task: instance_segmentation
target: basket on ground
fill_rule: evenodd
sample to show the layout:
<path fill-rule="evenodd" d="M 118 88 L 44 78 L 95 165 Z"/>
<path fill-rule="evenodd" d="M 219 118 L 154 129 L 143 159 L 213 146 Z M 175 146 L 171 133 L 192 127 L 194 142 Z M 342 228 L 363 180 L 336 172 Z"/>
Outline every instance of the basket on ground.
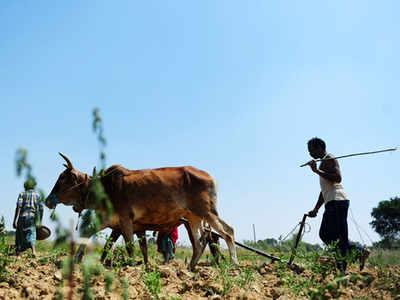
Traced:
<path fill-rule="evenodd" d="M 51 230 L 47 227 L 43 225 L 39 225 L 41 226 L 37 226 L 36 231 L 36 239 L 39 240 L 43 240 L 48 238 L 51 234 Z"/>

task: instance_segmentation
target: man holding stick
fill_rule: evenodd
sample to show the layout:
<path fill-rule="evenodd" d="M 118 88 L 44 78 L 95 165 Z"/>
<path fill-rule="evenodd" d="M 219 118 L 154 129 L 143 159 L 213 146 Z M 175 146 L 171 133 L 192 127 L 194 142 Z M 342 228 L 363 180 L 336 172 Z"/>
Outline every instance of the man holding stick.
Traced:
<path fill-rule="evenodd" d="M 348 241 L 348 230 L 347 217 L 349 205 L 349 199 L 345 192 L 341 183 L 342 179 L 338 161 L 330 154 L 326 152 L 326 144 L 322 139 L 315 137 L 308 141 L 308 150 L 311 156 L 315 159 L 323 159 L 318 169 L 317 164 L 313 159 L 308 164 L 313 172 L 319 175 L 321 190 L 317 203 L 314 208 L 308 214 L 309 217 L 316 217 L 320 207 L 325 203 L 325 209 L 319 233 L 321 240 L 327 245 L 337 242 L 337 246 L 343 259 L 342 263 L 338 263 L 339 269 L 346 271 L 346 263 L 345 258 L 349 251 L 357 247 Z M 360 270 L 364 267 L 365 261 L 369 255 L 369 251 L 363 248 L 359 247 L 361 261 Z"/>

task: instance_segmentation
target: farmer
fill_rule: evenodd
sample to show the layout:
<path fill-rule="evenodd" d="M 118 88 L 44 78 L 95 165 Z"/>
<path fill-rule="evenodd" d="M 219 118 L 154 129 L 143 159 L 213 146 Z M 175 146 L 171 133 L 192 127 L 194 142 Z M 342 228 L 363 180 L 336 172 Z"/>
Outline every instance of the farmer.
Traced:
<path fill-rule="evenodd" d="M 18 197 L 13 224 L 14 229 L 16 229 L 16 255 L 18 259 L 20 253 L 30 248 L 32 249 L 32 253 L 35 258 L 36 255 L 35 247 L 36 239 L 36 227 L 41 221 L 43 213 L 43 208 L 40 200 L 40 196 L 34 189 L 36 185 L 36 182 L 32 177 L 24 183 L 25 192 L 21 192 Z"/>
<path fill-rule="evenodd" d="M 345 258 L 349 251 L 356 248 L 356 246 L 350 243 L 348 239 L 348 228 L 347 219 L 349 204 L 349 198 L 345 192 L 341 183 L 342 179 L 338 161 L 335 159 L 321 161 L 319 168 L 314 160 L 310 161 L 308 164 L 313 172 L 319 175 L 321 190 L 318 200 L 313 210 L 308 213 L 308 217 L 316 217 L 318 211 L 323 204 L 325 204 L 325 209 L 319 233 L 321 239 L 327 246 L 337 241 L 337 245 L 340 250 L 341 257 Z M 315 159 L 321 159 L 334 158 L 332 155 L 326 152 L 326 144 L 322 139 L 315 137 L 308 141 L 308 150 L 310 155 Z M 361 247 L 357 247 L 360 251 L 360 270 L 364 268 L 365 261 L 369 255 L 369 251 Z M 344 259 L 341 264 L 338 264 L 339 269 L 346 271 L 346 262 Z"/>
<path fill-rule="evenodd" d="M 172 232 L 161 232 L 163 231 L 158 232 L 157 241 L 157 247 L 158 252 L 162 253 L 164 258 L 164 263 L 168 263 L 170 259 L 173 259 L 176 251 L 176 247 L 175 247 L 177 239 L 178 239 L 178 227 L 175 227 Z"/>

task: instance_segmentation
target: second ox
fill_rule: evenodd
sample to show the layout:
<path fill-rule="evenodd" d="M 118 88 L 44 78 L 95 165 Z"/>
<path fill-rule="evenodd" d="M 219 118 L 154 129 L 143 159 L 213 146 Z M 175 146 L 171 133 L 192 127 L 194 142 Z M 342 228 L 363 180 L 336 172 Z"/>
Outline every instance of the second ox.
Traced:
<path fill-rule="evenodd" d="M 193 269 L 197 263 L 205 247 L 205 233 L 202 226 L 204 222 L 208 223 L 215 231 L 219 233 L 226 242 L 229 249 L 230 257 L 237 264 L 236 250 L 234 244 L 234 232 L 232 227 L 227 224 L 218 216 L 217 205 L 216 183 L 213 177 L 206 172 L 190 166 L 139 170 L 129 170 L 117 164 L 105 169 L 104 176 L 100 178 L 104 188 L 113 206 L 113 214 L 106 224 L 101 224 L 101 230 L 108 227 L 120 230 L 127 244 L 131 245 L 133 241 L 133 233 L 145 230 L 156 230 L 169 224 L 175 226 L 181 223 L 182 218 L 186 219 L 189 223 L 187 227 L 193 249 L 193 253 L 189 268 Z M 50 194 L 46 200 L 46 207 L 55 208 L 58 203 L 71 206 L 77 211 L 94 208 L 93 203 L 88 196 L 91 177 L 75 169 L 68 157 L 60 153 L 67 163 L 66 168 L 60 175 Z M 97 212 L 104 214 L 103 210 Z M 134 251 L 129 251 L 131 256 Z"/>

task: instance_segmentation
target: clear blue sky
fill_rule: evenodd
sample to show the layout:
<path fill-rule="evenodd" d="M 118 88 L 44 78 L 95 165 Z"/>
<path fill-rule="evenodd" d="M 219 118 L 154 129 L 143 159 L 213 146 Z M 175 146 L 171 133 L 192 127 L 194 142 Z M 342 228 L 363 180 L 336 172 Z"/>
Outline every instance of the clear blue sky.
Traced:
<path fill-rule="evenodd" d="M 17 148 L 26 147 L 40 187 L 49 192 L 63 168 L 58 152 L 67 153 L 78 170 L 88 173 L 98 162 L 98 145 L 91 128 L 91 110 L 98 107 L 103 118 L 107 142 L 107 165 L 118 163 L 130 169 L 191 165 L 207 171 L 217 179 L 219 190 L 218 210 L 222 218 L 234 227 L 237 240 L 252 239 L 252 223 L 256 226 L 257 239 L 276 238 L 289 232 L 307 211 L 313 208 L 319 192 L 318 177 L 306 168 L 298 166 L 309 159 L 305 144 L 310 137 L 319 136 L 327 142 L 328 151 L 336 155 L 375 150 L 399 145 L 400 22 L 398 17 L 399 1 L 296 1 L 272 3 L 268 1 L 100 1 L 2 1 L 0 8 L 0 90 L 2 113 L 0 120 L 0 153 L 2 202 L 0 214 L 6 217 L 7 227 L 11 228 L 17 195 L 22 189 L 23 179 L 16 177 L 14 158 Z M 379 238 L 369 226 L 371 210 L 382 200 L 399 195 L 400 152 L 365 157 L 351 158 L 340 161 L 345 189 L 351 199 L 351 208 L 357 222 L 375 242 Z M 318 232 L 322 210 L 318 217 L 309 221 L 312 229 L 303 239 L 313 243 L 319 242 Z M 57 209 L 65 223 L 74 215 L 71 208 L 61 206 Z M 350 238 L 362 242 L 350 219 Z M 364 242 L 371 243 L 364 233 Z M 50 213 L 46 208 L 46 223 Z"/>

